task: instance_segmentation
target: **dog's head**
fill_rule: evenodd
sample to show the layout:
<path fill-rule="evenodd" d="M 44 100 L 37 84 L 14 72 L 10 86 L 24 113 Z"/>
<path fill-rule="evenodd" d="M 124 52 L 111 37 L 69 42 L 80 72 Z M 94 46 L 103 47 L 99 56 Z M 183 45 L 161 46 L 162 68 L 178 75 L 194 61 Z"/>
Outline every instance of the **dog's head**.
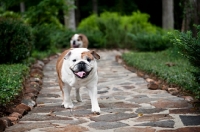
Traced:
<path fill-rule="evenodd" d="M 81 35 L 77 34 L 73 35 L 70 41 L 70 44 L 72 48 L 79 48 L 83 47 L 83 43 L 82 39 L 83 39 Z"/>
<path fill-rule="evenodd" d="M 97 70 L 97 67 L 96 60 L 100 59 L 100 56 L 94 51 L 93 50 L 91 51 L 86 48 L 73 48 L 75 49 L 71 49 L 66 55 L 64 59 L 67 61 L 68 61 L 69 67 L 70 69 L 76 77 L 83 79 L 88 77 L 93 70 Z"/>

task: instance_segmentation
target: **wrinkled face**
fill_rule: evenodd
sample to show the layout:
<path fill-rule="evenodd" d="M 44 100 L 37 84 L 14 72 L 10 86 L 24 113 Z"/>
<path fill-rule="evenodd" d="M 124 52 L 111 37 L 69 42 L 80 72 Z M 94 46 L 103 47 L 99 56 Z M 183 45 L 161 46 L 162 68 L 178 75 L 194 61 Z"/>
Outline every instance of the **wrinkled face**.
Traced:
<path fill-rule="evenodd" d="M 101 57 L 93 51 L 90 51 L 85 48 L 77 48 L 72 50 L 65 56 L 65 60 L 68 60 L 69 62 L 70 69 L 74 74 L 77 77 L 82 79 L 87 78 L 90 73 L 97 64 L 96 65 L 96 60 L 94 59 L 98 59 Z"/>
<path fill-rule="evenodd" d="M 75 34 L 71 39 L 70 44 L 72 48 L 78 48 L 82 47 L 83 44 L 81 36 L 80 36 L 77 34 Z"/>

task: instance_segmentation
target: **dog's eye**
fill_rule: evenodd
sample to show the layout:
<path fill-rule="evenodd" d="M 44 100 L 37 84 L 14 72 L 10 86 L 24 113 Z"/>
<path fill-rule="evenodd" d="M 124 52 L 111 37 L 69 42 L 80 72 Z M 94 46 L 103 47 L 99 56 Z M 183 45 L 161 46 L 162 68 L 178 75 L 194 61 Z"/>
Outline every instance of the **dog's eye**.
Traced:
<path fill-rule="evenodd" d="M 92 60 L 89 58 L 87 58 L 87 61 L 90 62 Z"/>
<path fill-rule="evenodd" d="M 74 62 L 76 62 L 76 59 L 71 60 Z"/>
<path fill-rule="evenodd" d="M 80 39 L 76 40 L 79 41 L 80 41 Z"/>

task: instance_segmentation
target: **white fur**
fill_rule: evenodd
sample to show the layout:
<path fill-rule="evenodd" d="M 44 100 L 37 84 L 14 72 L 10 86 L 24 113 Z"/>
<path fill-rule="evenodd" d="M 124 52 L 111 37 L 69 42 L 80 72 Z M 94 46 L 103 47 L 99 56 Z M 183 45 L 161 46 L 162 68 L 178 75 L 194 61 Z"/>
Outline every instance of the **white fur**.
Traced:
<path fill-rule="evenodd" d="M 100 112 L 100 108 L 97 99 L 97 84 L 98 80 L 97 69 L 97 64 L 95 59 L 90 62 L 88 62 L 84 57 L 82 60 L 81 55 L 81 53 L 85 51 L 89 51 L 88 49 L 84 48 L 76 48 L 68 52 L 68 53 L 65 57 L 62 67 L 61 72 L 62 77 L 61 78 L 64 84 L 63 88 L 64 96 L 64 100 L 62 104 L 66 108 L 73 108 L 73 104 L 70 98 L 70 92 L 72 87 L 75 87 L 76 89 L 76 97 L 77 101 L 82 101 L 79 91 L 79 88 L 84 87 L 85 87 L 89 90 L 88 91 L 91 101 L 92 107 L 91 111 L 94 112 Z M 88 69 L 90 69 L 91 67 L 92 71 L 90 73 L 87 78 L 81 79 L 75 76 L 73 72 L 72 72 L 70 68 L 73 68 L 79 61 L 83 61 L 88 65 Z M 73 62 L 74 59 L 76 59 L 76 62 Z"/>

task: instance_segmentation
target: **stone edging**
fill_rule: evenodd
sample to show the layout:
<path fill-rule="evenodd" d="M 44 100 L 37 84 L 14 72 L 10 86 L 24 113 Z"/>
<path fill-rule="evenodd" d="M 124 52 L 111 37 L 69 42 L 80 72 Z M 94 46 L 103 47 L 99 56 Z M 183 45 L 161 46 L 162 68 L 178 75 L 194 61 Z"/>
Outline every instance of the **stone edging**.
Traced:
<path fill-rule="evenodd" d="M 181 93 L 179 88 L 175 87 L 169 87 L 168 84 L 164 83 L 163 85 L 163 82 L 159 80 L 156 80 L 152 78 L 148 75 L 145 73 L 135 69 L 135 68 L 127 66 L 123 59 L 121 55 L 116 55 L 115 57 L 115 61 L 120 64 L 124 66 L 127 69 L 131 71 L 135 70 L 134 71 L 136 72 L 137 76 L 144 78 L 148 84 L 147 85 L 148 89 L 153 90 L 164 90 L 171 94 L 172 95 L 181 97 L 188 102 L 194 104 L 192 103 L 198 102 L 199 102 L 199 101 L 195 99 L 191 96 L 186 93 L 184 93 L 184 95 L 179 94 Z"/>
<path fill-rule="evenodd" d="M 42 87 L 43 69 L 45 65 L 46 64 L 53 59 L 59 55 L 53 55 L 52 57 L 46 58 L 41 61 L 42 60 L 37 60 L 32 66 L 31 64 L 29 75 L 27 79 L 25 81 L 23 85 L 24 85 L 23 92 L 23 96 L 21 100 L 21 103 L 18 104 L 8 108 L 6 112 L 11 113 L 7 116 L 1 117 L 0 120 L 0 132 L 4 131 L 7 127 L 11 126 L 19 122 L 20 117 L 21 118 L 34 108 L 36 105 L 37 107 L 36 100 L 36 99 Z"/>

